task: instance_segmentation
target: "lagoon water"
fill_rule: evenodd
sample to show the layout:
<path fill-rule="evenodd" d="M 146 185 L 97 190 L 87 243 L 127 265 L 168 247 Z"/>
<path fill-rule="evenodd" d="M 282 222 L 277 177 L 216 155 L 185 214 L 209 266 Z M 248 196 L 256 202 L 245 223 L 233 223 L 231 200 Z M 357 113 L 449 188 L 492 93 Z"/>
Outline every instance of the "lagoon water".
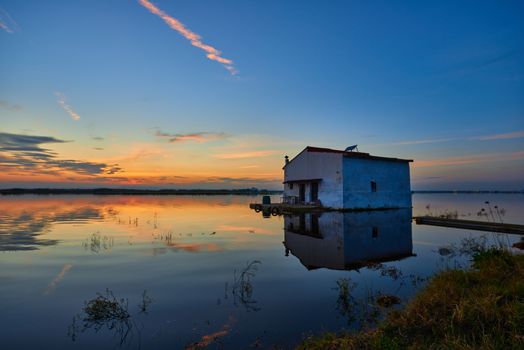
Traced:
<path fill-rule="evenodd" d="M 459 217 L 524 224 L 524 196 L 520 194 L 414 194 L 412 210 L 404 210 L 293 216 L 264 216 L 249 209 L 248 202 L 261 201 L 259 197 L 237 196 L 0 196 L 0 342 L 2 349 L 101 349 L 130 348 L 154 349 L 215 348 L 235 349 L 283 347 L 292 348 L 305 336 L 328 330 L 350 329 L 362 325 L 361 316 L 371 295 L 393 294 L 405 302 L 424 286 L 424 278 L 449 266 L 466 265 L 469 258 L 454 253 L 461 243 L 472 238 L 511 244 L 521 239 L 519 235 L 498 235 L 457 229 L 415 225 L 410 216 L 457 211 Z M 494 216 L 477 216 L 482 207 L 488 214 L 490 206 Z"/>

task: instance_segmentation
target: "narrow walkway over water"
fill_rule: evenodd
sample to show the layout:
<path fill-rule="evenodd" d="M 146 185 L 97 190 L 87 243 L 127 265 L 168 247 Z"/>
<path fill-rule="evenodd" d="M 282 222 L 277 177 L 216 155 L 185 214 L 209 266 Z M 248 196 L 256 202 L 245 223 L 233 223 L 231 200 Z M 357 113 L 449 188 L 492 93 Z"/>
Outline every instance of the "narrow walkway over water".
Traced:
<path fill-rule="evenodd" d="M 421 216 L 417 217 L 414 217 L 416 224 L 423 225 L 428 225 L 448 227 L 484 231 L 517 234 L 524 234 L 524 225 L 479 221 L 455 219 L 442 218 L 427 216 Z"/>

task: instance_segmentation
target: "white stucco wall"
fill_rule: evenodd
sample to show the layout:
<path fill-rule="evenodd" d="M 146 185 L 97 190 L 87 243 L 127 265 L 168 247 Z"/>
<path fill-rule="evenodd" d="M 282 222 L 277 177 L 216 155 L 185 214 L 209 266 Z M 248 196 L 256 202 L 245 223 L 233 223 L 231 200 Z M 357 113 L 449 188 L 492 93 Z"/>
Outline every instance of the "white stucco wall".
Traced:
<path fill-rule="evenodd" d="M 344 208 L 356 209 L 371 208 L 410 208 L 412 205 L 411 199 L 410 176 L 409 162 L 403 162 L 361 158 L 344 157 L 343 166 L 344 183 L 343 190 L 344 194 L 343 199 Z M 371 181 L 377 182 L 377 192 L 372 192 L 371 187 Z"/>
<path fill-rule="evenodd" d="M 342 154 L 332 153 L 309 152 L 304 151 L 292 160 L 284 169 L 284 181 L 311 179 L 323 179 L 319 184 L 318 193 L 318 197 L 324 207 L 342 208 L 343 204 L 343 195 L 342 191 L 343 187 L 342 168 Z M 293 185 L 292 190 L 287 182 L 284 186 L 284 196 L 299 196 L 299 187 L 297 183 Z M 306 187 L 306 201 L 310 201 L 310 189 L 308 184 Z"/>

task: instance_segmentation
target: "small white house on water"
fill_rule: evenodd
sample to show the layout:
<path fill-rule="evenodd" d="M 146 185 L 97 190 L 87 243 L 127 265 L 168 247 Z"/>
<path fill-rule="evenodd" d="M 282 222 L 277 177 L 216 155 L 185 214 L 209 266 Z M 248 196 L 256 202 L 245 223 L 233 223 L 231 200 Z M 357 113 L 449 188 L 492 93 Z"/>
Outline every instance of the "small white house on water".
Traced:
<path fill-rule="evenodd" d="M 284 167 L 284 202 L 291 204 L 316 204 L 326 208 L 341 209 L 374 209 L 397 208 L 412 208 L 409 164 L 412 160 L 374 156 L 367 153 L 338 150 L 308 146 L 290 161 L 286 155 L 286 163 Z"/>

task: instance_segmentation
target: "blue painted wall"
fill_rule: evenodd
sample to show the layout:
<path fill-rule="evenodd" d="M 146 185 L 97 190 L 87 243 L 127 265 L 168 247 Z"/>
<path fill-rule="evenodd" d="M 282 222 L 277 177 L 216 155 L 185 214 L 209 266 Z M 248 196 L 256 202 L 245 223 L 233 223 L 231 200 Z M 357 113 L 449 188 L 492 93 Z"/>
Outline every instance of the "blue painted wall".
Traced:
<path fill-rule="evenodd" d="M 401 162 L 360 158 L 344 157 L 343 162 L 343 204 L 344 208 L 410 208 L 412 205 L 411 199 L 410 176 L 409 162 Z M 373 180 L 376 184 L 377 191 L 373 193 L 371 183 Z"/>

